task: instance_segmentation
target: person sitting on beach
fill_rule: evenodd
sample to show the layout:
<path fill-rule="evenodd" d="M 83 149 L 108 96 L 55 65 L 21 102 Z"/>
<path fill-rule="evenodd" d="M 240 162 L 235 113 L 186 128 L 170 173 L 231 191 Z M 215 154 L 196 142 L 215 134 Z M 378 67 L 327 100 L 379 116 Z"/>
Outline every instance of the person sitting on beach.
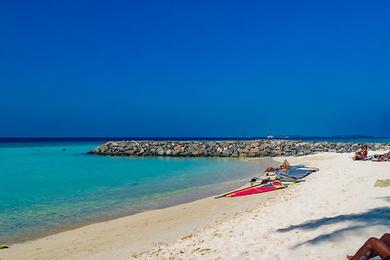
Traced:
<path fill-rule="evenodd" d="M 363 160 L 367 158 L 368 152 L 368 147 L 366 145 L 362 145 L 361 149 L 355 153 L 355 154 L 352 159 L 355 160 Z"/>
<path fill-rule="evenodd" d="M 354 256 L 347 256 L 347 259 L 352 260 L 364 260 L 369 259 L 373 257 L 379 256 L 382 258 L 380 259 L 385 259 L 389 260 L 390 258 L 390 234 L 386 233 L 380 239 L 373 237 L 367 240 L 362 247 L 358 250 Z"/>
<path fill-rule="evenodd" d="M 286 160 L 284 160 L 284 161 L 279 167 L 279 169 L 283 170 L 287 170 L 286 171 L 290 169 L 291 167 L 290 163 Z"/>

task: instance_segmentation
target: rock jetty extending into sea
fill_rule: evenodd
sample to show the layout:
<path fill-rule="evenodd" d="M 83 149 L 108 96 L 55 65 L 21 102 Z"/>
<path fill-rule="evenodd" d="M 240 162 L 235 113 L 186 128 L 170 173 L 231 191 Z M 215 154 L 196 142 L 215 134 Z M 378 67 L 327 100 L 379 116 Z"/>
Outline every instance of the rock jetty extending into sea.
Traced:
<path fill-rule="evenodd" d="M 93 154 L 116 156 L 159 156 L 182 157 L 235 157 L 233 158 L 244 157 L 248 158 L 255 157 L 293 156 L 300 156 L 323 152 L 330 152 L 345 153 L 354 152 L 360 148 L 361 144 L 355 143 L 314 142 L 307 142 L 288 140 L 248 140 L 244 141 L 110 141 L 101 145 L 88 153 Z M 390 144 L 376 143 L 367 144 L 369 150 L 390 150 Z"/>

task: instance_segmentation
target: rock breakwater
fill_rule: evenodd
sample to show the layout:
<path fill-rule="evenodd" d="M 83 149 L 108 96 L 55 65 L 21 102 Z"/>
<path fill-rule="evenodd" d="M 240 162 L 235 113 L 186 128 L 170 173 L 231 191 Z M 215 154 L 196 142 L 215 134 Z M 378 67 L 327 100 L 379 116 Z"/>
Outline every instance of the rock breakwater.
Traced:
<path fill-rule="evenodd" d="M 88 153 L 93 154 L 116 156 L 160 156 L 183 157 L 235 157 L 233 158 L 244 157 L 248 158 L 257 157 L 294 156 L 300 156 L 323 152 L 330 152 L 345 153 L 354 152 L 360 148 L 361 144 L 355 143 L 312 142 L 306 142 L 287 140 L 253 140 L 249 141 L 110 141 L 101 145 Z M 374 143 L 367 144 L 369 150 L 390 150 L 390 144 Z"/>

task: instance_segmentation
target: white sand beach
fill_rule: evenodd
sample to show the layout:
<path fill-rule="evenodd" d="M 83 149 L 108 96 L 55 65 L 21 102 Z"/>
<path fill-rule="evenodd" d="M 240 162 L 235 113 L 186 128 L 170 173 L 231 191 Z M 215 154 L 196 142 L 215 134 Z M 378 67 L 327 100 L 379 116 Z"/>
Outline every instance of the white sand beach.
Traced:
<path fill-rule="evenodd" d="M 130 259 L 134 258 L 145 259 L 345 259 L 346 254 L 352 254 L 371 236 L 380 236 L 386 232 L 390 232 L 390 187 L 374 187 L 377 179 L 390 179 L 390 162 L 352 161 L 350 154 L 323 153 L 301 157 L 276 158 L 279 162 L 286 158 L 293 164 L 305 164 L 321 170 L 307 177 L 305 182 L 291 186 L 285 189 L 267 193 L 237 198 L 205 199 L 164 209 L 150 211 L 135 215 L 91 225 L 28 242 L 13 245 L 8 249 L 0 250 L 0 259 Z"/>

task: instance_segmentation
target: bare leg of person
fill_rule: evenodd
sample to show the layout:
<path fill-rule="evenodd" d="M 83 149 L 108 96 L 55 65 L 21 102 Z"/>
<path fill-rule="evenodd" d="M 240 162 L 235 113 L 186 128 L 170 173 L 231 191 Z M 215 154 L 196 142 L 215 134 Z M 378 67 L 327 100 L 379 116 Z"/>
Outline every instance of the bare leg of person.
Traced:
<path fill-rule="evenodd" d="M 365 260 L 371 258 L 372 255 L 378 255 L 383 258 L 387 256 L 390 256 L 390 249 L 389 245 L 380 239 L 372 237 L 373 238 L 368 239 L 362 247 L 358 250 L 354 256 L 347 256 L 348 259 L 355 260 Z M 389 241 L 387 241 L 389 237 L 385 234 L 385 235 L 381 237 L 387 242 Z"/>

